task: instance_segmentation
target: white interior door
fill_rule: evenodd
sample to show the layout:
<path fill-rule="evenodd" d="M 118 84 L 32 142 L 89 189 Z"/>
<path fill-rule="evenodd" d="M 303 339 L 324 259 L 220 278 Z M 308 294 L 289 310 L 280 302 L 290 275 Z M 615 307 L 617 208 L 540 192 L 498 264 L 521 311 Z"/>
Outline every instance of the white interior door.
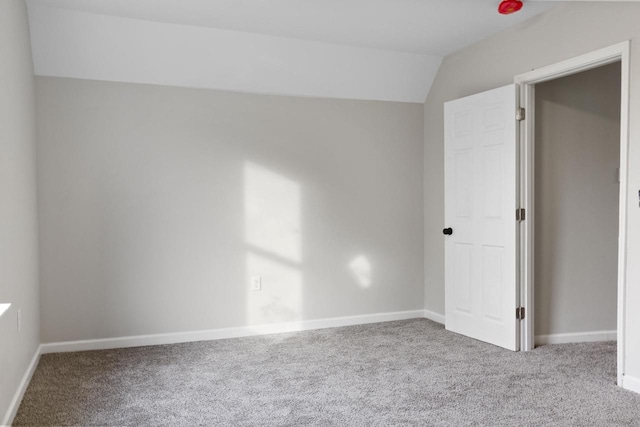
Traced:
<path fill-rule="evenodd" d="M 445 103 L 445 228 L 451 228 L 451 235 L 445 235 L 445 325 L 448 330 L 512 350 L 519 350 L 519 331 L 516 310 L 518 300 L 516 250 L 517 167 L 516 136 L 516 89 L 514 84 Z"/>

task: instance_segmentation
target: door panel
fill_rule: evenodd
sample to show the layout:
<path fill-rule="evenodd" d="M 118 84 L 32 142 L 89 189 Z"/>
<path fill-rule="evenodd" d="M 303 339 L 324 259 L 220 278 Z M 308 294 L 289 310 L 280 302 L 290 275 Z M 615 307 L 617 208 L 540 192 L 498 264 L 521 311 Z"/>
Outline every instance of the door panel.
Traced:
<path fill-rule="evenodd" d="M 518 350 L 518 322 L 515 316 L 518 293 L 516 279 L 516 225 L 515 212 L 517 207 L 516 180 L 516 94 L 514 84 L 501 88 L 445 103 L 445 227 L 453 227 L 453 234 L 445 237 L 445 325 L 448 330 L 513 350 Z"/>

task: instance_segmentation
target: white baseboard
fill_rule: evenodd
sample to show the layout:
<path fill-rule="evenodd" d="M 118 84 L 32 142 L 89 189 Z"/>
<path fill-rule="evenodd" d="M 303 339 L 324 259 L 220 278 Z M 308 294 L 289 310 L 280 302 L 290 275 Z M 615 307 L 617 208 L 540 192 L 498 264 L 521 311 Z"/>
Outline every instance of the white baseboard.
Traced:
<path fill-rule="evenodd" d="M 640 379 L 626 375 L 623 375 L 622 380 L 622 387 L 625 389 L 638 393 L 640 393 Z"/>
<path fill-rule="evenodd" d="M 594 331 L 590 332 L 568 333 L 544 335 L 535 335 L 535 345 L 559 344 L 570 343 L 590 342 L 609 341 L 617 341 L 617 331 L 613 331 Z"/>
<path fill-rule="evenodd" d="M 3 426 L 10 426 L 18 410 L 23 397 L 34 373 L 38 363 L 41 353 L 42 346 L 39 346 L 36 351 L 26 371 L 21 380 L 5 415 L 0 425 Z"/>
<path fill-rule="evenodd" d="M 441 314 L 428 310 L 424 309 L 424 317 L 437 323 L 443 324 L 444 326 L 445 322 L 445 316 Z"/>
<path fill-rule="evenodd" d="M 184 332 L 134 336 L 49 343 L 41 344 L 41 354 L 63 352 L 95 350 L 169 344 L 222 339 L 290 332 L 328 328 L 408 319 L 425 317 L 423 310 L 382 313 L 312 320 L 253 326 Z"/>

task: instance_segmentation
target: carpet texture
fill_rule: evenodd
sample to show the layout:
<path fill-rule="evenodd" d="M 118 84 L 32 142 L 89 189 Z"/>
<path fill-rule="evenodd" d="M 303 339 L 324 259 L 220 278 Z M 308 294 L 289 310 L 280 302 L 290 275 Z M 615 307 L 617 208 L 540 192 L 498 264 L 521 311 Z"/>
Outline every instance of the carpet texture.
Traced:
<path fill-rule="evenodd" d="M 43 355 L 14 420 L 14 425 L 223 426 L 297 425 L 376 426 L 399 425 L 462 426 L 602 426 L 617 425 L 640 426 L 640 395 L 615 387 L 616 345 L 610 342 L 545 346 L 530 352 L 515 353 L 445 331 L 442 326 L 424 319 L 411 320 L 275 335 L 183 344 Z"/>

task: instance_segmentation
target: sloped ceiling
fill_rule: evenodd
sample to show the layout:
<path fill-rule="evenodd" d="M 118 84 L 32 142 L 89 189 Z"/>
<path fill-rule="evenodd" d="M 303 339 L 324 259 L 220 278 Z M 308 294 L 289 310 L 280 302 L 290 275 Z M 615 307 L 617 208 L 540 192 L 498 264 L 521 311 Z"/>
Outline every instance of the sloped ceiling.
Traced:
<path fill-rule="evenodd" d="M 497 0 L 88 0 L 28 0 L 35 70 L 37 75 L 143 83 L 287 95 L 415 102 L 424 102 L 443 56 L 483 38 L 549 9 L 553 4 L 539 1 L 528 3 L 520 13 L 508 16 L 497 14 Z"/>

